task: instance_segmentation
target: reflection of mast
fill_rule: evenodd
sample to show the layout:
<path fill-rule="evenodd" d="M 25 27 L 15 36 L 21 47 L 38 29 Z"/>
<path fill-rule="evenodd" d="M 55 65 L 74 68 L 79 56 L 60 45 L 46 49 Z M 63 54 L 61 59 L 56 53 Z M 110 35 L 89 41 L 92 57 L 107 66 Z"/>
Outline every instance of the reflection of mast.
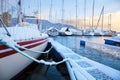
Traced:
<path fill-rule="evenodd" d="M 86 26 L 86 0 L 84 0 L 84 30 Z"/>
<path fill-rule="evenodd" d="M 92 11 L 92 30 L 94 27 L 94 8 L 95 0 L 93 0 L 93 4 Z"/>
<path fill-rule="evenodd" d="M 77 0 L 76 1 L 76 29 L 78 25 L 77 24 L 77 16 L 78 18 L 77 11 L 77 6 L 78 8 L 77 4 Z"/>

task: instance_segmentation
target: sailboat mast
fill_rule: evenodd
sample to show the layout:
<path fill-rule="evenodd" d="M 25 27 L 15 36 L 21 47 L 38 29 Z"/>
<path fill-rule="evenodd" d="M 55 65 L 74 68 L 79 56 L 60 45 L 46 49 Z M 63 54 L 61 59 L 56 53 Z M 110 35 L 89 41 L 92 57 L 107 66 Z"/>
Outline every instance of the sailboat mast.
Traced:
<path fill-rule="evenodd" d="M 52 21 L 52 2 L 54 1 L 51 0 L 50 7 L 49 16 L 49 20 Z"/>
<path fill-rule="evenodd" d="M 84 0 L 84 30 L 86 26 L 86 0 Z"/>
<path fill-rule="evenodd" d="M 103 31 L 104 19 L 104 7 L 103 5 L 102 14 L 102 27 L 101 31 Z"/>
<path fill-rule="evenodd" d="M 39 7 L 40 7 L 39 11 L 40 9 L 40 20 L 38 28 L 39 26 L 40 28 L 40 32 L 42 32 L 42 25 L 41 14 L 41 0 L 40 0 Z M 38 21 L 39 21 L 39 20 L 38 19 Z"/>
<path fill-rule="evenodd" d="M 104 12 L 104 6 L 103 6 L 99 17 L 96 27 L 93 29 L 97 29 L 99 25 L 99 23 L 101 19 L 102 16 L 102 25 L 103 23 L 103 18 L 104 14 L 103 16 Z M 101 29 L 102 31 L 102 28 Z"/>
<path fill-rule="evenodd" d="M 19 8 L 18 13 L 18 23 L 22 22 L 21 19 L 22 10 L 21 5 L 21 0 L 19 0 L 18 3 Z"/>
<path fill-rule="evenodd" d="M 70 19 L 69 23 L 71 26 L 71 11 L 70 14 Z"/>
<path fill-rule="evenodd" d="M 58 16 L 57 10 L 56 10 L 54 18 L 55 18 L 55 22 L 57 22 Z"/>
<path fill-rule="evenodd" d="M 109 14 L 108 17 L 108 23 L 109 31 L 111 31 L 111 14 Z"/>
<path fill-rule="evenodd" d="M 64 0 L 62 0 L 62 25 L 64 22 Z"/>
<path fill-rule="evenodd" d="M 77 11 L 77 6 L 78 8 L 77 2 L 79 1 L 76 0 L 76 29 L 78 25 L 77 24 L 77 16 L 78 18 Z"/>
<path fill-rule="evenodd" d="M 92 11 L 92 30 L 94 27 L 94 8 L 95 0 L 93 0 L 93 4 Z"/>
<path fill-rule="evenodd" d="M 1 0 L 0 4 L 1 2 L 1 16 L 3 12 L 3 0 Z"/>
<path fill-rule="evenodd" d="M 40 1 L 40 21 L 41 19 L 41 0 Z"/>

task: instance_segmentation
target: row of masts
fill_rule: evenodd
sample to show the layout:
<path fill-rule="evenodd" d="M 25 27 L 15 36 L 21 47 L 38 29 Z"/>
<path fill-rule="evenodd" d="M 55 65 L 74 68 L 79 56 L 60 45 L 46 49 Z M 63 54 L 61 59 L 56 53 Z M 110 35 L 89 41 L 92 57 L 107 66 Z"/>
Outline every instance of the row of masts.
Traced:
<path fill-rule="evenodd" d="M 101 30 L 103 30 L 103 25 L 104 27 L 103 23 L 104 25 L 103 21 L 104 23 L 104 5 L 101 11 L 101 13 L 97 23 L 97 26 L 94 25 L 94 10 L 95 0 L 93 0 L 92 11 L 92 23 L 91 27 L 92 29 L 96 29 L 97 28 L 101 18 L 102 18 L 102 26 Z M 86 23 L 87 19 L 86 18 L 86 2 L 88 1 L 84 0 L 84 28 L 83 29 L 86 29 L 86 25 L 87 27 Z M 52 21 L 52 17 L 54 17 L 52 15 L 53 11 L 52 13 L 53 9 L 53 0 L 51 0 L 50 5 L 49 18 L 50 21 Z M 61 19 L 61 23 L 64 23 L 64 16 L 65 12 L 64 7 L 64 0 L 62 0 L 62 5 L 61 9 L 62 7 L 61 12 L 62 10 L 61 15 L 62 13 Z M 78 0 L 76 0 L 76 25 L 75 25 L 78 29 Z M 39 19 L 41 20 L 41 0 L 39 0 L 38 11 L 38 13 L 40 13 Z M 19 0 L 18 5 L 19 3 L 20 8 L 19 6 L 19 14 L 18 12 L 19 17 L 18 18 L 22 17 L 21 16 L 21 11 L 22 13 L 21 9 L 22 11 L 21 6 L 21 0 Z M 108 24 L 110 30 L 111 28 L 110 29 L 111 25 L 111 13 L 109 17 L 108 15 Z M 1 14 L 4 10 L 4 6 L 3 8 L 4 3 L 4 2 L 5 1 L 1 0 Z M 71 21 L 71 12 L 70 14 L 70 23 Z M 82 27 L 80 28 L 82 29 Z M 20 19 L 19 20 L 20 22 Z"/>
<path fill-rule="evenodd" d="M 102 8 L 98 21 L 96 27 L 94 24 L 94 10 L 95 4 L 95 0 L 93 0 L 92 11 L 92 27 L 91 25 L 92 32 L 95 28 L 96 30 L 99 25 L 100 19 L 102 18 L 101 32 L 102 30 L 103 32 L 104 24 L 104 5 Z M 86 0 L 84 0 L 84 30 L 86 27 Z M 111 15 L 112 14 L 108 15 L 108 25 L 110 31 L 111 29 Z M 76 4 L 77 4 L 77 3 L 76 2 Z M 77 10 L 77 9 L 76 8 L 76 10 Z M 77 19 L 77 18 L 76 17 L 76 19 Z"/>

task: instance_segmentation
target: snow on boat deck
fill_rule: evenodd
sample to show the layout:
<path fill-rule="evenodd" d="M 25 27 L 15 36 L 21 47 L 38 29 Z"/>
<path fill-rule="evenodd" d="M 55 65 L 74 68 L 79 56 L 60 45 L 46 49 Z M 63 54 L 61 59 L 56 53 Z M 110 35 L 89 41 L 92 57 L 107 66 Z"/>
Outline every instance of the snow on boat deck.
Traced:
<path fill-rule="evenodd" d="M 120 75 L 120 71 L 114 69 L 99 63 L 89 59 L 85 57 L 83 57 L 75 53 L 70 49 L 64 46 L 50 38 L 49 40 L 53 46 L 60 54 L 63 58 L 67 58 L 71 59 L 67 62 L 66 61 L 67 66 L 71 79 L 72 80 L 120 80 L 120 76 L 118 75 Z"/>

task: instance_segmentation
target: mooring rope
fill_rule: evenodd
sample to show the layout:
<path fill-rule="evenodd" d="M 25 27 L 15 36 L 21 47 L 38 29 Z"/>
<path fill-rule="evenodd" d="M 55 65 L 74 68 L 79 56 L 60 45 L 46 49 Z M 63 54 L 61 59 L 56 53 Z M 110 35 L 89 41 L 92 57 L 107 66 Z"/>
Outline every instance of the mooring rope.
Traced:
<path fill-rule="evenodd" d="M 23 49 L 27 51 L 36 53 L 40 54 L 43 53 L 41 54 L 46 54 L 50 52 L 52 50 L 53 46 L 52 46 L 47 50 L 45 52 L 39 51 L 30 50 L 30 49 L 23 47 L 19 45 L 14 45 L 18 48 Z"/>
<path fill-rule="evenodd" d="M 0 44 L 6 45 L 6 46 L 11 48 L 19 53 L 29 59 L 38 63 L 41 63 L 47 65 L 51 65 L 49 66 L 53 65 L 57 65 L 62 63 L 68 61 L 68 59 L 63 59 L 62 61 L 56 62 L 54 61 L 50 62 L 43 60 L 38 60 L 35 58 L 27 54 L 19 49 L 20 48 L 27 50 L 29 49 L 22 47 L 20 46 L 9 37 L 9 38 L 2 39 L 0 40 Z M 49 51 L 53 48 L 51 47 L 46 53 L 48 53 L 48 51 Z M 30 51 L 34 52 L 36 51 L 28 50 Z M 36 53 L 38 53 L 37 51 Z M 40 53 L 40 52 L 39 51 L 39 53 Z"/>
<path fill-rule="evenodd" d="M 16 51 L 29 59 L 34 61 L 38 63 L 41 63 L 47 65 L 51 65 L 49 66 L 54 65 L 56 65 L 64 62 L 68 59 L 61 60 L 63 61 L 56 62 L 52 61 L 53 62 L 48 62 L 44 60 L 37 60 L 36 58 L 32 57 L 25 53 L 20 50 L 14 46 L 15 47 L 10 47 Z"/>

